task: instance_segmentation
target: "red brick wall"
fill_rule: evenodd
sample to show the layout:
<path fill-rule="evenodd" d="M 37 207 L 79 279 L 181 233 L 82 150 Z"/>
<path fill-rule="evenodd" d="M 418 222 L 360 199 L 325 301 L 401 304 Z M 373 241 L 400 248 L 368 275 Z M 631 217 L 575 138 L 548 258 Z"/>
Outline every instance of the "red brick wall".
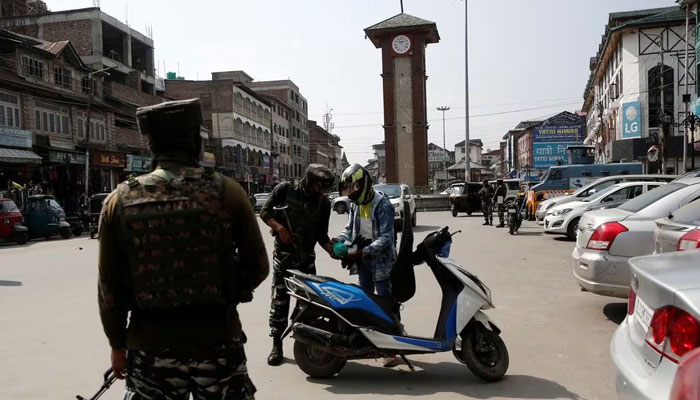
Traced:
<path fill-rule="evenodd" d="M 162 102 L 161 98 L 147 94 L 139 90 L 115 82 L 105 81 L 103 89 L 105 95 L 134 104 L 142 106 L 156 104 Z"/>
<path fill-rule="evenodd" d="M 77 21 L 68 21 L 42 24 L 42 39 L 50 41 L 56 41 L 69 40 L 80 56 L 93 55 L 92 30 L 92 21 L 88 20 L 79 20 Z"/>

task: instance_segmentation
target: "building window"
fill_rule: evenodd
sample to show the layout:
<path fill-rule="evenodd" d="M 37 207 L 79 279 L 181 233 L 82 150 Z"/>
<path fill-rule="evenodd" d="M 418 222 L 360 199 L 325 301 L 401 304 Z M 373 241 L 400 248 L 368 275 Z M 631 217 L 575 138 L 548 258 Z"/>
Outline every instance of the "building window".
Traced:
<path fill-rule="evenodd" d="M 81 92 L 85 94 L 90 94 L 90 78 L 86 76 L 83 76 L 81 79 Z"/>
<path fill-rule="evenodd" d="M 90 141 L 104 142 L 106 140 L 105 125 L 105 121 L 103 116 L 95 113 L 90 113 Z M 78 124 L 78 138 L 85 139 L 85 135 L 88 129 L 87 124 L 87 113 L 77 112 Z"/>
<path fill-rule="evenodd" d="M 26 56 L 22 56 L 22 69 L 23 73 L 32 77 L 40 79 L 44 79 L 44 63 L 31 57 Z"/>
<path fill-rule="evenodd" d="M 674 87 L 675 85 L 673 68 L 665 65 L 660 65 L 649 69 L 648 75 L 649 127 L 662 127 L 662 115 L 673 118 L 674 112 Z M 662 110 L 661 104 L 663 94 L 664 105 Z"/>
<path fill-rule="evenodd" d="M 54 83 L 59 86 L 69 89 L 71 88 L 71 72 L 69 69 L 60 67 L 54 67 Z"/>
<path fill-rule="evenodd" d="M 15 95 L 3 92 L 0 92 L 0 126 L 19 128 L 21 124 L 20 113 L 19 97 Z"/>
<path fill-rule="evenodd" d="M 47 104 L 37 103 L 35 110 L 35 126 L 36 130 L 46 133 L 54 133 L 66 135 L 70 135 L 69 111 L 68 108 Z"/>
<path fill-rule="evenodd" d="M 200 97 L 201 105 L 202 109 L 210 109 L 211 107 L 211 98 L 210 94 L 201 94 Z"/>

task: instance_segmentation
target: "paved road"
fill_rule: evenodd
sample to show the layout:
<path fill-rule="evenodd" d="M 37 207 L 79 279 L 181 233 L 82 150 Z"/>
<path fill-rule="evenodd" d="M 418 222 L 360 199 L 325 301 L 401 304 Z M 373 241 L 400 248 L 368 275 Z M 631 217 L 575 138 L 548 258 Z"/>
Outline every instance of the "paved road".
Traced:
<path fill-rule="evenodd" d="M 503 338 L 509 349 L 511 363 L 506 380 L 493 384 L 482 383 L 448 353 L 428 356 L 411 356 L 418 371 L 412 373 L 404 366 L 386 370 L 373 361 L 349 363 L 338 377 L 324 381 L 308 380 L 290 358 L 292 342 L 285 342 L 287 363 L 275 369 L 264 364 L 270 345 L 267 328 L 267 313 L 270 293 L 269 280 L 258 290 L 254 301 L 239 308 L 249 340 L 247 350 L 251 375 L 258 389 L 258 399 L 300 398 L 311 399 L 342 398 L 366 398 L 370 393 L 373 399 L 405 398 L 425 396 L 436 399 L 614 399 L 612 367 L 608 352 L 609 341 L 617 323 L 624 317 L 626 305 L 619 301 L 580 292 L 571 275 L 570 258 L 572 243 L 541 234 L 541 228 L 528 222 L 517 237 L 510 237 L 506 230 L 481 226 L 481 216 L 452 218 L 447 212 L 419 213 L 416 241 L 421 240 L 429 232 L 444 225 L 464 232 L 455 237 L 451 257 L 479 276 L 492 290 L 496 309 L 488 312 L 503 331 Z M 35 241 L 23 246 L 0 245 L 0 399 L 71 399 L 76 394 L 89 394 L 99 386 L 101 373 L 107 367 L 109 352 L 99 321 L 96 304 L 96 272 L 97 242 L 84 237 L 68 240 Z M 415 335 L 433 336 L 441 293 L 428 269 L 418 267 L 418 294 L 406 304 L 402 315 L 407 331 Z M 324 253 L 317 258 L 320 273 L 343 279 L 353 279 Z M 346 218 L 332 213 L 331 232 L 340 231 Z M 120 399 L 124 389 L 120 382 L 102 399 Z M 271 241 L 264 229 L 265 236 L 271 252 Z"/>

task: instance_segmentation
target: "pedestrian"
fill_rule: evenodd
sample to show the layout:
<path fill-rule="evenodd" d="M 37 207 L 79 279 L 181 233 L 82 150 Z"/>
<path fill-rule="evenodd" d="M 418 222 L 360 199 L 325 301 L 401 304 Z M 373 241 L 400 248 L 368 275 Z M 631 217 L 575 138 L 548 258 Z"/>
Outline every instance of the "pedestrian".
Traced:
<path fill-rule="evenodd" d="M 497 208 L 499 223 L 498 228 L 501 228 L 505 226 L 504 221 L 505 205 L 505 201 L 507 194 L 507 188 L 502 178 L 498 178 L 496 184 L 496 188 L 494 192 L 492 200 L 495 204 Z"/>
<path fill-rule="evenodd" d="M 328 235 L 328 227 L 331 209 L 330 201 L 324 193 L 334 185 L 335 177 L 329 168 L 318 164 L 310 164 L 307 168 L 304 178 L 297 184 L 289 182 L 282 182 L 273 189 L 260 212 L 260 218 L 270 227 L 275 238 L 274 244 L 273 261 L 272 297 L 269 317 L 270 335 L 273 340 L 272 348 L 267 360 L 268 365 L 275 366 L 280 365 L 283 360 L 282 334 L 287 329 L 290 300 L 284 278 L 289 276 L 288 271 L 294 269 L 310 274 L 316 274 L 314 247 L 317 243 L 333 258 L 333 244 Z M 283 211 L 278 208 L 286 207 Z"/>
<path fill-rule="evenodd" d="M 483 180 L 482 187 L 479 191 L 479 195 L 481 200 L 482 210 L 484 217 L 485 221 L 482 225 L 492 225 L 493 216 L 492 213 L 492 207 L 493 189 L 487 180 Z"/>
<path fill-rule="evenodd" d="M 351 202 L 347 226 L 334 241 L 349 243 L 368 242 L 364 247 L 349 250 L 343 261 L 350 269 L 350 274 L 358 274 L 360 286 L 366 293 L 383 297 L 391 297 L 391 288 L 390 273 L 396 257 L 395 244 L 394 209 L 389 199 L 385 196 L 375 192 L 372 186 L 372 179 L 368 171 L 358 164 L 353 164 L 344 171 L 340 179 L 339 186 L 339 194 L 348 196 Z M 394 356 L 384 359 L 384 366 L 391 367 L 398 365 L 398 359 Z"/>
<path fill-rule="evenodd" d="M 246 341 L 236 309 L 237 303 L 252 300 L 252 290 L 264 280 L 269 271 L 269 263 L 259 228 L 246 194 L 238 183 L 209 169 L 200 168 L 198 162 L 201 149 L 200 125 L 202 120 L 199 99 L 161 103 L 136 110 L 139 131 L 146 136 L 153 156 L 154 171 L 121 183 L 105 200 L 100 222 L 98 300 L 102 324 L 110 345 L 112 368 L 117 378 L 126 378 L 126 400 L 151 399 L 194 400 L 225 399 L 253 399 L 256 390 L 248 375 L 244 347 Z"/>

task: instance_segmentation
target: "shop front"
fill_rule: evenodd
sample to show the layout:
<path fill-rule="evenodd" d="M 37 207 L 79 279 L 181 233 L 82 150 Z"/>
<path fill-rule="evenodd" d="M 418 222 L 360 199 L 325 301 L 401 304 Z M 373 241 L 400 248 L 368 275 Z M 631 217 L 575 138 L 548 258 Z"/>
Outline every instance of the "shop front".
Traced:
<path fill-rule="evenodd" d="M 151 171 L 151 157 L 138 155 L 126 154 L 126 166 L 123 171 L 120 177 L 120 181 L 128 180 L 128 176 L 132 174 L 138 176 L 147 173 Z"/>
<path fill-rule="evenodd" d="M 92 150 L 91 155 L 90 186 L 89 186 L 91 194 L 100 193 L 108 193 L 115 189 L 123 171 L 127 166 L 127 154 L 123 153 L 104 150 Z"/>
<path fill-rule="evenodd" d="M 0 127 L 0 192 L 6 189 L 8 181 L 12 181 L 21 185 L 31 185 L 34 181 L 34 171 L 41 162 L 42 158 L 31 150 L 33 143 L 31 131 L 5 127 Z"/>
<path fill-rule="evenodd" d="M 85 154 L 81 152 L 68 150 L 48 150 L 46 161 L 41 170 L 43 181 L 48 184 L 48 188 L 47 192 L 55 196 L 59 201 L 63 205 L 71 211 L 79 204 L 82 196 L 84 196 L 85 168 L 86 161 Z"/>

